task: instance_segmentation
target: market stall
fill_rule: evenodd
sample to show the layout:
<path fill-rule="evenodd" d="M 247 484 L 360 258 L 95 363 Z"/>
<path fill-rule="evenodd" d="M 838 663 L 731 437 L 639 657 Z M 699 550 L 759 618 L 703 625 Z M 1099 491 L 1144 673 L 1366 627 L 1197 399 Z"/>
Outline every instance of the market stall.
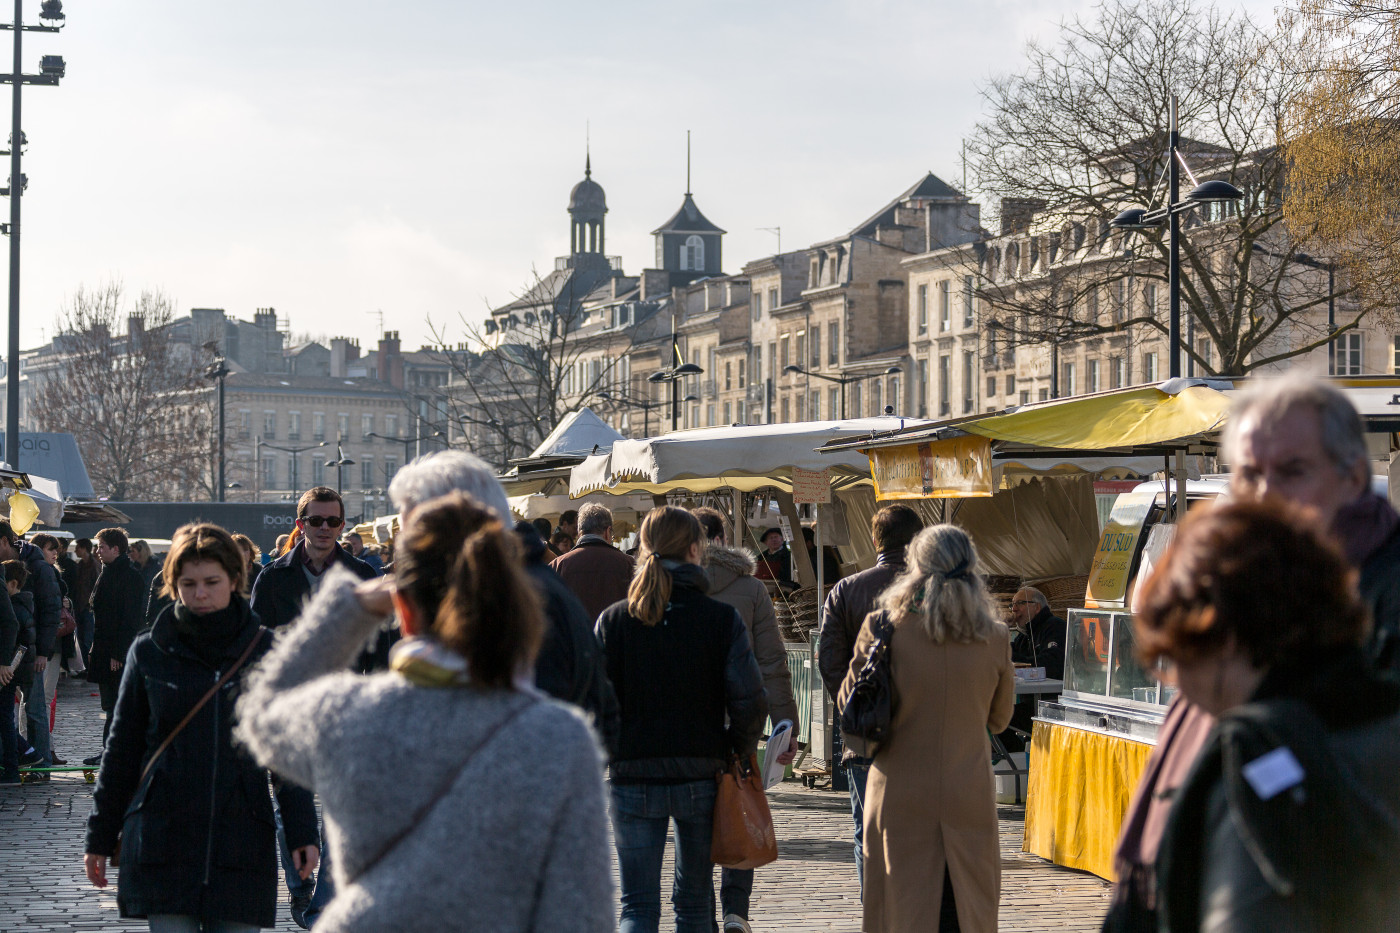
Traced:
<path fill-rule="evenodd" d="M 859 449 L 869 453 L 875 501 L 916 503 L 931 518 L 957 522 L 969 531 L 992 572 L 1011 572 L 1018 586 L 1049 570 L 1083 575 L 1069 611 L 1065 678 L 1059 699 L 1040 702 L 1033 730 L 1024 849 L 1058 863 L 1111 877 L 1111 853 L 1130 796 L 1143 770 L 1170 695 L 1133 660 L 1129 606 L 1131 585 L 1152 527 L 1182 514 L 1187 498 L 1178 494 L 1198 469 L 1197 458 L 1214 455 L 1227 408 L 1229 383 L 1174 379 L 1168 383 L 1042 403 L 906 431 L 874 440 L 846 440 L 826 446 L 833 454 Z M 1161 491 L 1121 498 L 1106 527 L 1100 530 L 1091 479 L 1107 470 L 1143 475 L 1157 470 L 1168 478 Z M 1067 478 L 1025 481 L 1028 463 L 1037 474 Z"/>

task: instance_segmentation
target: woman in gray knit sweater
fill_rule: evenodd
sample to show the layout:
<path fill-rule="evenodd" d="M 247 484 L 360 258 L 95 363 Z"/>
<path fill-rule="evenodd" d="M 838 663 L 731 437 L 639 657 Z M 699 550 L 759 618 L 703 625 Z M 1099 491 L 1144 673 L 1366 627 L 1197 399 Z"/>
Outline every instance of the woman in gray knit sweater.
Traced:
<path fill-rule="evenodd" d="M 250 679 L 239 705 L 237 735 L 261 763 L 319 794 L 337 895 L 317 922 L 317 931 L 573 931 L 599 933 L 611 929 L 612 895 L 601 752 L 579 713 L 534 691 L 528 674 L 543 631 L 538 598 L 521 568 L 514 538 L 493 515 L 459 492 L 415 508 L 396 549 L 394 577 L 361 583 L 338 568 Z M 395 647 L 390 671 L 365 677 L 346 670 L 388 613 L 390 599 L 406 638 Z"/>

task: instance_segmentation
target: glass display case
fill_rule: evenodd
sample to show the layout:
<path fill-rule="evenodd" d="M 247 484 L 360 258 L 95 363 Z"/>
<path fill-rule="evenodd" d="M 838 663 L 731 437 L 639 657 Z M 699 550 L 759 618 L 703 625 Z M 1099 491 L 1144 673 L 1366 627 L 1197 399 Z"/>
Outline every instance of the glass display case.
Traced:
<path fill-rule="evenodd" d="M 1156 672 L 1144 670 L 1135 656 L 1135 636 L 1131 612 L 1119 610 L 1097 609 L 1070 609 L 1067 614 L 1067 635 L 1063 698 L 1088 702 L 1094 706 L 1139 710 L 1159 718 L 1175 694 L 1175 688 L 1161 683 Z"/>

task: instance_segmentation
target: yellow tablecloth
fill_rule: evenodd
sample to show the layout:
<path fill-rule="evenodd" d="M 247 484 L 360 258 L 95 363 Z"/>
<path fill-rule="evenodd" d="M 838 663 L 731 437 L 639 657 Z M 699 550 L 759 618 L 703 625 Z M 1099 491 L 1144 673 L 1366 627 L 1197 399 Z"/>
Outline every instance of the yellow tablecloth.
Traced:
<path fill-rule="evenodd" d="M 1112 854 L 1128 805 L 1152 750 L 1152 745 L 1062 725 L 1035 721 L 1033 728 L 1023 850 L 1066 866 L 1091 872 L 1108 880 L 1114 880 Z"/>

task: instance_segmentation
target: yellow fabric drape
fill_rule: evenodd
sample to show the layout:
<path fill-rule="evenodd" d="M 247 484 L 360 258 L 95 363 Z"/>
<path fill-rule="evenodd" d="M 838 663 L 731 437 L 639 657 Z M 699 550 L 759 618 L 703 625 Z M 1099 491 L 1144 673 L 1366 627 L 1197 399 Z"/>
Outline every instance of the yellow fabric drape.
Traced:
<path fill-rule="evenodd" d="M 1172 396 L 1150 387 L 1072 399 L 1062 403 L 1036 406 L 1020 411 L 986 417 L 958 425 L 962 430 L 990 438 L 1041 447 L 1074 450 L 1095 450 L 1156 444 L 1207 433 L 1223 426 L 1230 401 L 1222 392 L 1203 386 L 1191 386 Z"/>
<path fill-rule="evenodd" d="M 1114 880 L 1112 856 L 1126 811 L 1153 748 L 1148 744 L 1065 726 L 1036 721 L 1033 726 L 1023 850 L 1061 865 L 1091 872 L 1108 880 Z"/>

